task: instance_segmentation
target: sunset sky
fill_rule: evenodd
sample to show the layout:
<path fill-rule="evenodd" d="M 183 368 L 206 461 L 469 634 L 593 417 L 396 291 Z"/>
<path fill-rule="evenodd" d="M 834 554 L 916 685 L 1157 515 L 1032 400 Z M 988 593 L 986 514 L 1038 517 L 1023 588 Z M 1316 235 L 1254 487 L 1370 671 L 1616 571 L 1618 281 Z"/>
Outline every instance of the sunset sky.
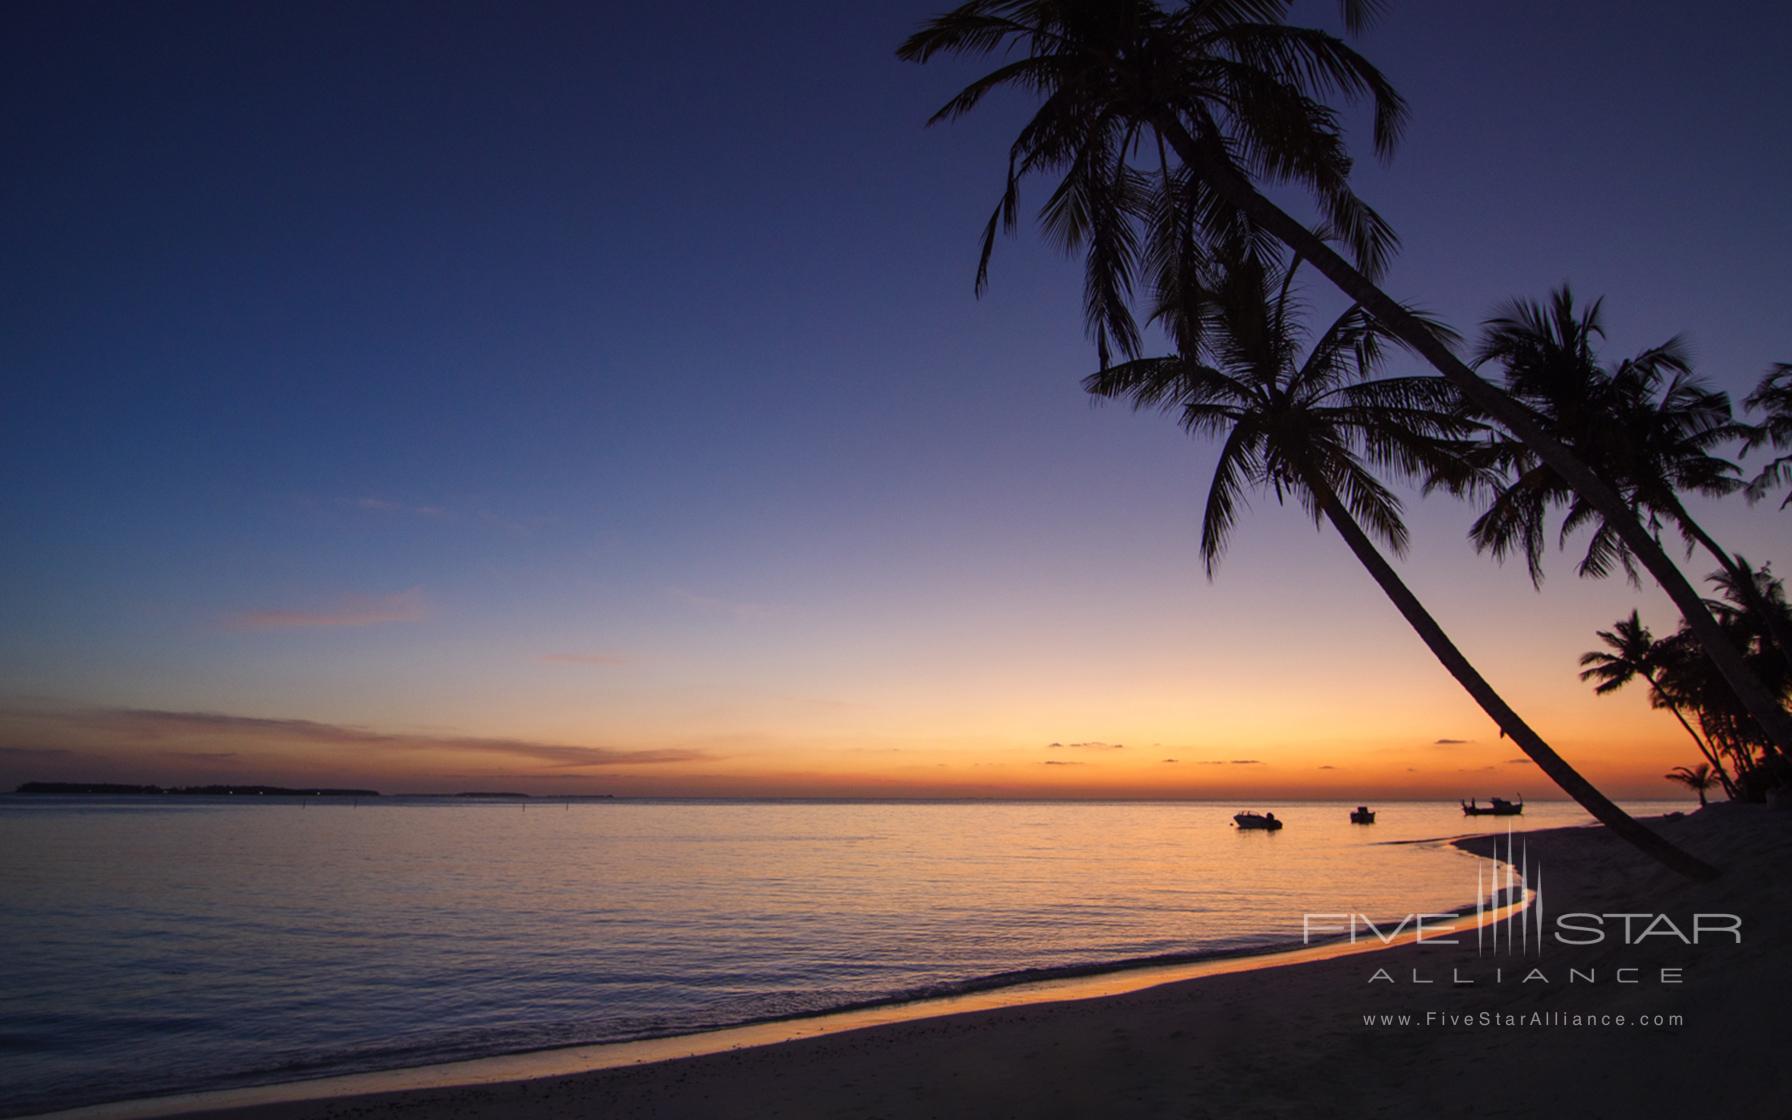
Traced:
<path fill-rule="evenodd" d="M 999 246 L 987 297 L 972 298 L 976 249 L 1024 103 L 1010 100 L 949 129 L 922 123 L 976 68 L 902 65 L 893 47 L 944 2 L 786 2 L 709 9 L 574 4 L 36 5 L 15 10 L 0 45 L 7 173 L 0 216 L 0 788 L 31 779 L 371 785 L 390 792 L 506 788 L 535 793 L 1341 797 L 1555 794 L 1435 662 L 1337 540 L 1293 509 L 1258 499 L 1211 584 L 1197 557 L 1200 505 L 1214 453 L 1161 418 L 1090 405 L 1077 383 L 1095 361 L 1081 326 L 1080 270 L 1028 232 Z M 1361 45 L 1412 102 L 1413 124 L 1392 166 L 1362 165 L 1359 186 L 1404 238 L 1387 287 L 1471 333 L 1497 302 L 1569 281 L 1605 306 L 1613 358 L 1686 331 L 1701 371 L 1739 399 L 1772 361 L 1792 361 L 1792 229 L 1784 61 L 1792 11 L 1762 5 L 1747 22 L 1694 18 L 1665 0 L 1461 6 L 1399 0 Z M 1579 581 L 1559 554 L 1543 591 L 1467 546 L 1468 506 L 1414 495 L 1405 577 L 1494 684 L 1569 759 L 1620 796 L 1672 796 L 1661 771 L 1697 759 L 1681 730 L 1637 689 L 1599 700 L 1575 678 L 1576 657 L 1633 605 L 1660 635 L 1675 618 L 1656 588 Z M 1792 568 L 1792 513 L 1734 500 L 1693 509 L 1730 549 Z"/>

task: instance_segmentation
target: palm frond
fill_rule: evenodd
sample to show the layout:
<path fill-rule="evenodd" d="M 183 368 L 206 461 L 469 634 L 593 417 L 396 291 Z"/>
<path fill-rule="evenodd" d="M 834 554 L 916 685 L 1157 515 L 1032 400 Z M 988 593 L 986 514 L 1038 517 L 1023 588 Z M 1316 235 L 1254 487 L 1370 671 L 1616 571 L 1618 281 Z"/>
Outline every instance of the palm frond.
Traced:
<path fill-rule="evenodd" d="M 1193 282 L 1215 257 L 1255 258 L 1272 268 L 1279 254 L 1276 239 L 1244 212 L 1232 183 L 1237 175 L 1305 188 L 1363 271 L 1378 276 L 1398 243 L 1389 225 L 1353 193 L 1339 106 L 1369 103 L 1375 151 L 1392 153 L 1405 119 L 1405 104 L 1383 74 L 1340 37 L 1288 25 L 1289 0 L 1188 0 L 1167 10 L 1155 0 L 968 0 L 926 23 L 899 46 L 898 57 L 920 63 L 947 56 L 997 58 L 990 70 L 957 90 L 932 116 L 930 124 L 957 120 L 983 106 L 994 91 L 1011 90 L 1037 98 L 1037 107 L 1011 143 L 1003 190 L 981 232 L 974 291 L 984 292 L 998 236 L 1017 232 L 1021 184 L 1036 177 L 1053 180 L 1040 216 L 1048 235 L 1084 257 L 1085 317 L 1101 364 L 1140 355 L 1139 317 L 1166 325 L 1184 352 L 1195 353 L 1207 317 L 1193 310 L 1201 297 Z M 1354 34 L 1378 14 L 1381 0 L 1341 0 L 1344 23 Z M 1132 305 L 1146 295 L 1151 303 L 1142 313 Z"/>
<path fill-rule="evenodd" d="M 1490 553 L 1501 563 L 1514 554 L 1523 556 L 1533 584 L 1540 586 L 1543 580 L 1544 526 L 1548 508 L 1553 501 L 1554 472 L 1543 466 L 1533 466 L 1497 490 L 1486 508 L 1470 527 L 1469 537 L 1476 550 Z"/>
<path fill-rule="evenodd" d="M 1012 0 L 969 0 L 949 12 L 926 22 L 920 30 L 910 35 L 897 50 L 897 57 L 905 61 L 924 63 L 941 54 L 966 55 L 987 55 L 1000 49 L 1014 39 L 1034 40 L 1047 33 L 1041 25 L 1021 22 L 1009 14 L 1031 6 Z"/>
<path fill-rule="evenodd" d="M 1259 475 L 1262 466 L 1261 457 L 1256 447 L 1260 435 L 1255 422 L 1247 419 L 1238 423 L 1224 441 L 1209 487 L 1203 514 L 1200 549 L 1205 573 L 1209 579 L 1213 578 L 1237 521 L 1240 506 L 1244 501 L 1242 492 L 1244 481 Z"/>

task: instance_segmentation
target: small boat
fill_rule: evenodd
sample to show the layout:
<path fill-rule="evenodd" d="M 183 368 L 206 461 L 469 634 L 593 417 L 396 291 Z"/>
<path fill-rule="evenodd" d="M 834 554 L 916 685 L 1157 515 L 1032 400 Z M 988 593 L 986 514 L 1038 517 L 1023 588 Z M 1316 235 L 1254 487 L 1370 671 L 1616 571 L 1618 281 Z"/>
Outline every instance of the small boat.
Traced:
<path fill-rule="evenodd" d="M 1462 811 L 1469 816 L 1489 815 L 1498 816 L 1512 816 L 1521 815 L 1524 808 L 1522 797 L 1515 802 L 1495 797 L 1489 799 L 1491 805 L 1484 807 L 1479 805 L 1476 799 L 1461 803 Z"/>
<path fill-rule="evenodd" d="M 1348 815 L 1352 824 L 1375 824 L 1376 813 L 1364 805 L 1360 805 Z"/>
<path fill-rule="evenodd" d="M 1280 830 L 1283 826 L 1284 822 L 1276 818 L 1273 812 L 1262 814 L 1251 812 L 1239 812 L 1233 818 L 1236 828 L 1250 830 L 1267 830 L 1271 831 Z"/>

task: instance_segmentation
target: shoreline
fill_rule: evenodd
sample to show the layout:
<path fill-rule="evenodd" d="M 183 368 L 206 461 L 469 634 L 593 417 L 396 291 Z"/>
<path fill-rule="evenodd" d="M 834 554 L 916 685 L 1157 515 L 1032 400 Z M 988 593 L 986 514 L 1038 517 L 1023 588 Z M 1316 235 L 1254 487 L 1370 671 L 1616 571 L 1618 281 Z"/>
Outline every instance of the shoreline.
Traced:
<path fill-rule="evenodd" d="M 1273 1113 L 1310 1108 L 1286 1097 L 1314 1078 L 1376 1114 L 1367 1084 L 1396 1075 L 1419 1079 L 1403 1089 L 1450 1113 L 1458 1077 L 1483 1076 L 1498 1054 L 1534 1069 L 1593 1042 L 1611 1052 L 1612 1066 L 1632 1067 L 1637 1056 L 1700 1026 L 1654 1032 L 1578 1034 L 1575 1047 L 1555 1046 L 1547 1032 L 1376 1031 L 1364 1016 L 1419 1003 L 1432 1013 L 1591 1009 L 1648 1005 L 1732 1009 L 1738 997 L 1770 991 L 1792 997 L 1785 968 L 1760 967 L 1762 943 L 1784 934 L 1791 909 L 1783 889 L 1762 900 L 1756 870 L 1792 855 L 1785 815 L 1726 805 L 1682 819 L 1650 822 L 1689 845 L 1718 855 L 1731 869 L 1716 886 L 1685 884 L 1632 855 L 1595 826 L 1520 832 L 1533 867 L 1549 864 L 1550 911 L 1598 905 L 1608 911 L 1681 909 L 1656 902 L 1706 897 L 1773 904 L 1749 920 L 1757 935 L 1741 950 L 1700 958 L 1701 984 L 1679 988 L 1471 986 L 1462 989 L 1419 974 L 1474 966 L 1476 949 L 1429 944 L 1318 944 L 1290 953 L 1256 953 L 1003 986 L 938 998 L 630 1043 L 561 1048 L 435 1066 L 121 1102 L 47 1114 L 68 1120 L 205 1114 L 276 1120 L 393 1114 L 492 1118 L 587 1109 L 622 1115 L 1032 1115 L 1159 1115 L 1221 1085 Z M 1571 1061 L 1543 1082 L 1538 1104 L 1557 1104 L 1587 1071 Z M 1610 950 L 1562 953 L 1560 963 L 1594 970 L 1614 967 Z M 1505 833 L 1458 837 L 1451 846 L 1485 859 Z M 1615 961 L 1640 968 L 1664 957 L 1660 945 L 1630 948 Z M 1366 983 L 1363 955 L 1410 983 Z M 1511 926 L 1514 907 L 1490 917 L 1487 927 Z M 1116 1089 L 1137 1107 L 1114 1107 Z M 1658 1104 L 1659 1088 L 1637 1100 Z M 1775 1071 L 1776 1091 L 1792 1087 Z"/>
<path fill-rule="evenodd" d="M 941 985 L 944 991 L 896 994 L 818 1011 L 758 1019 L 660 1036 L 555 1046 L 445 1061 L 127 1099 L 15 1116 L 12 1120 L 147 1120 L 431 1089 L 465 1088 L 559 1077 L 770 1046 L 847 1032 L 1000 1009 L 1101 999 L 1209 977 L 1261 971 L 1396 949 L 1416 939 L 1410 931 L 1381 940 L 1367 934 L 1355 939 L 1341 933 L 1303 943 L 1297 940 L 999 973 Z M 1474 902 L 1443 913 L 1476 921 L 1462 930 L 1490 926 L 1519 912 L 1532 901 L 1527 891 L 1516 901 L 1505 901 L 1482 913 Z M 1506 835 L 1472 833 L 1377 843 L 1404 846 L 1437 845 L 1498 864 L 1500 857 L 1470 850 L 1464 842 Z"/>

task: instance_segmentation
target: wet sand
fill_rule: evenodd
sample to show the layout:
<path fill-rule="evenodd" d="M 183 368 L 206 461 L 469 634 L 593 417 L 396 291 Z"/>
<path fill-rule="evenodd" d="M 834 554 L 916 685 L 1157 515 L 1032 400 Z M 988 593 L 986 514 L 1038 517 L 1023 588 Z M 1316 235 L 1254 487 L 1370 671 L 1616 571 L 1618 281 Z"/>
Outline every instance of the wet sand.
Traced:
<path fill-rule="evenodd" d="M 1792 859 L 1792 814 L 1727 804 L 1655 827 L 1727 872 L 1713 884 L 1692 884 L 1656 867 L 1596 827 L 1524 833 L 1532 882 L 1541 881 L 1547 930 L 1565 913 L 1663 913 L 1688 937 L 1697 913 L 1740 915 L 1743 939 L 1711 932 L 1691 946 L 1662 926 L 1635 944 L 1624 944 L 1622 920 L 1608 918 L 1604 943 L 1577 947 L 1551 941 L 1489 953 L 1471 932 L 1454 945 L 1425 942 L 1368 953 L 1210 974 L 1098 998 L 973 1010 L 722 1052 L 568 1074 L 184 1113 L 255 1120 L 396 1117 L 478 1120 L 520 1117 L 1061 1117 L 1399 1116 L 1414 1115 L 1780 1116 L 1792 1114 L 1792 1074 L 1780 1053 L 1780 1029 L 1792 1008 L 1792 892 L 1784 878 Z M 1493 837 L 1457 842 L 1477 854 L 1493 854 Z M 1678 1024 L 1642 1024 L 1640 1016 L 1681 1016 Z M 1500 924 L 1515 946 L 1523 917 Z M 1520 1024 L 1474 1022 L 1482 1016 L 1519 1016 Z M 1410 1015 L 1408 1026 L 1379 1019 Z"/>

